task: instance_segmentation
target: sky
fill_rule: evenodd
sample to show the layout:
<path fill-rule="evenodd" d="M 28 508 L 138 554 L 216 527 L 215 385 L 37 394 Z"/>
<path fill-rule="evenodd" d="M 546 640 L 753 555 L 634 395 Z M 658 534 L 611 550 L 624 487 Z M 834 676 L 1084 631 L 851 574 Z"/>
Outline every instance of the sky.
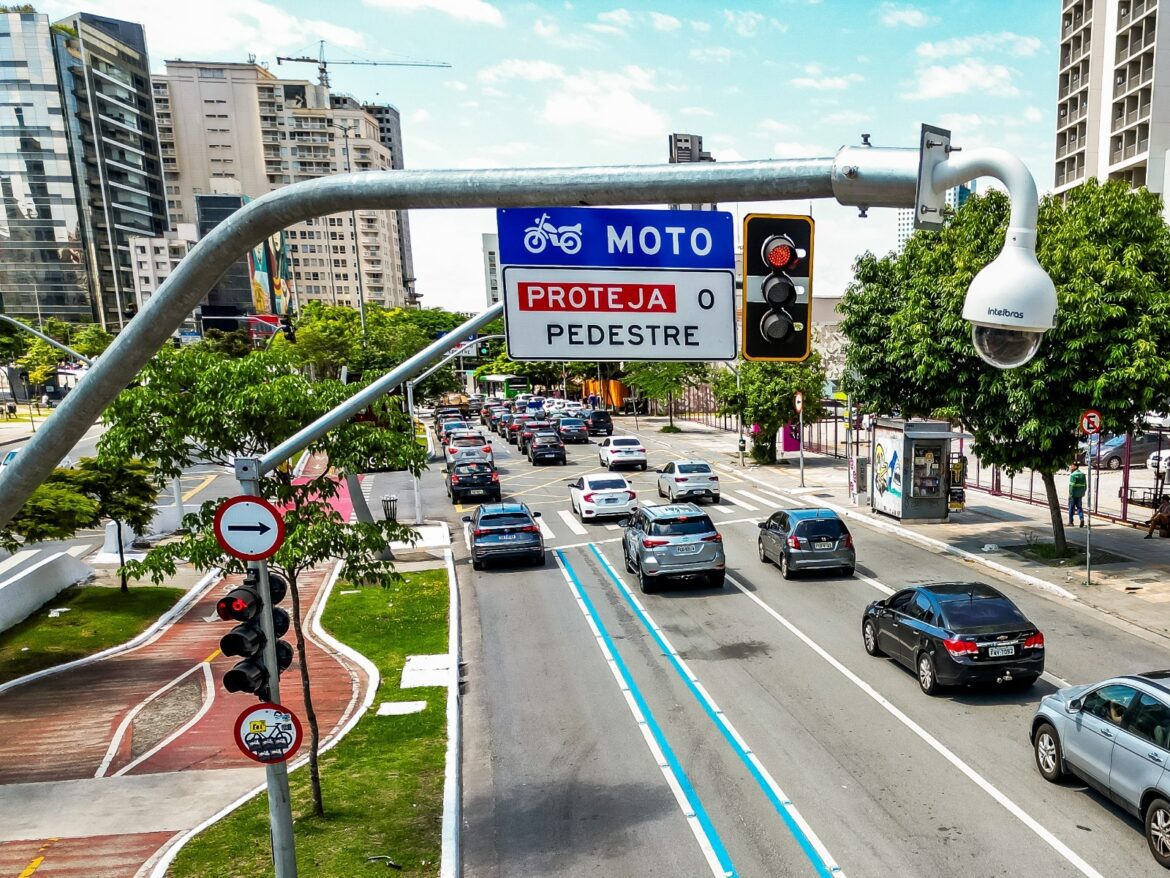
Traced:
<path fill-rule="evenodd" d="M 320 39 L 330 60 L 444 60 L 451 68 L 331 66 L 332 90 L 397 106 L 402 116 L 405 163 L 408 168 L 480 168 L 665 163 L 670 132 L 698 133 L 718 161 L 832 156 L 840 146 L 860 144 L 863 131 L 876 146 L 917 147 L 922 122 L 951 129 L 957 147 L 1003 147 L 1027 163 L 1042 193 L 1053 187 L 1060 0 L 922 0 L 918 3 L 823 0 L 610 2 L 474 0 L 207 0 L 186 4 L 148 0 L 48 0 L 37 7 L 52 16 L 87 11 L 144 23 L 154 69 L 162 73 L 164 59 L 243 61 L 252 53 L 281 77 L 314 79 L 314 64 L 275 64 L 276 55 L 316 55 Z M 481 233 L 495 231 L 494 211 L 411 211 L 415 273 L 424 304 L 462 311 L 482 310 L 485 300 Z M 816 222 L 816 295 L 839 295 L 849 282 L 854 257 L 868 250 L 883 254 L 896 246 L 896 210 L 874 208 L 864 220 L 851 208 L 822 200 L 720 204 L 737 218 L 748 212 L 811 213 Z"/>

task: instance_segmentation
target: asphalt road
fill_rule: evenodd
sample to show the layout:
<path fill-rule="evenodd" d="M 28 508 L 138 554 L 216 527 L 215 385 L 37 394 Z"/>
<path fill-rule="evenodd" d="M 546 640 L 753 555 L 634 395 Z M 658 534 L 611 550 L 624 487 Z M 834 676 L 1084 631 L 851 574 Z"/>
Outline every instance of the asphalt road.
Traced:
<path fill-rule="evenodd" d="M 1137 822 L 1080 785 L 1049 786 L 1035 770 L 1027 732 L 1038 699 L 1060 685 L 1090 682 L 1111 674 L 1170 666 L 1168 644 L 1097 613 L 1004 581 L 990 580 L 969 566 L 857 524 L 852 527 L 858 551 L 857 577 L 815 575 L 787 582 L 756 558 L 756 521 L 778 508 L 815 504 L 815 500 L 722 473 L 724 501 L 709 511 L 724 537 L 729 567 L 727 587 L 643 595 L 623 569 L 617 525 L 568 521 L 568 481 L 598 468 L 595 445 L 570 447 L 570 465 L 535 468 L 496 442 L 506 499 L 520 499 L 542 513 L 549 555 L 546 567 L 471 569 L 458 539 L 469 684 L 466 706 L 464 846 L 467 875 L 831 875 L 923 875 L 941 873 L 992 875 L 1159 875 Z M 1030 691 L 954 690 L 934 699 L 921 694 L 912 673 L 863 652 L 859 616 L 867 603 L 909 582 L 984 579 L 1007 593 L 1046 634 L 1048 674 Z M 628 473 L 642 502 L 657 502 L 653 468 L 675 457 L 687 438 L 646 435 L 651 470 Z M 438 470 L 422 482 L 428 518 L 446 514 L 458 531 L 464 510 L 446 500 Z"/>

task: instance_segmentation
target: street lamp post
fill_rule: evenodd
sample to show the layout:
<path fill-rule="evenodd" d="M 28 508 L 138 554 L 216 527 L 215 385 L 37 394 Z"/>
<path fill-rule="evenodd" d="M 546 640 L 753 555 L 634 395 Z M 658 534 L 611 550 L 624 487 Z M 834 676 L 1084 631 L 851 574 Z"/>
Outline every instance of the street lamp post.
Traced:
<path fill-rule="evenodd" d="M 355 261 L 357 291 L 360 321 L 363 341 L 366 337 L 367 331 L 361 261 L 361 255 L 358 220 L 356 210 L 351 210 L 351 220 L 353 224 L 353 249 Z M 347 174 L 352 172 L 349 142 L 349 135 L 352 127 L 357 129 L 357 125 L 344 125 L 331 121 L 332 126 L 342 131 L 344 136 L 344 148 Z M 332 262 L 332 253 L 329 258 Z"/>

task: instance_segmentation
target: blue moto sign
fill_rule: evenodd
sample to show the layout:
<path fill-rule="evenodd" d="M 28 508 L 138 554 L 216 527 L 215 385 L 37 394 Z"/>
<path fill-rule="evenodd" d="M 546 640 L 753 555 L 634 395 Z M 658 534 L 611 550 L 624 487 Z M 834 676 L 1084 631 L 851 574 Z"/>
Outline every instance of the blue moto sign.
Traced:
<path fill-rule="evenodd" d="M 509 356 L 518 360 L 726 360 L 735 358 L 734 238 L 731 214 L 717 211 L 681 211 L 551 207 L 498 210 L 498 230 Z"/>

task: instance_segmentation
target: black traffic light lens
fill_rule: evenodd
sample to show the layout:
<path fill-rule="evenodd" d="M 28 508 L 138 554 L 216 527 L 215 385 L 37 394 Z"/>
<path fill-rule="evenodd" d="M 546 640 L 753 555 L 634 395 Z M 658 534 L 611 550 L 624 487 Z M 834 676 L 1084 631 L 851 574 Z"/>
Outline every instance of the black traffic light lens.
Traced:
<path fill-rule="evenodd" d="M 254 657 L 259 655 L 265 644 L 265 639 L 262 631 L 256 625 L 245 623 L 235 627 L 220 639 L 220 649 L 223 654 L 229 656 L 241 656 Z"/>
<path fill-rule="evenodd" d="M 285 636 L 289 630 L 291 622 L 289 614 L 284 610 L 280 608 L 273 608 L 273 623 L 275 636 L 279 638 Z"/>
<path fill-rule="evenodd" d="M 764 315 L 761 321 L 760 330 L 765 339 L 772 341 L 778 341 L 788 336 L 793 330 L 794 325 L 790 316 L 783 312 L 769 312 Z"/>
<path fill-rule="evenodd" d="M 274 605 L 278 604 L 285 598 L 288 588 L 288 581 L 282 576 L 269 571 L 269 590 L 271 603 Z"/>
<path fill-rule="evenodd" d="M 248 659 L 237 664 L 224 675 L 223 682 L 224 688 L 229 692 L 244 692 L 254 694 L 258 694 L 267 686 L 268 678 L 267 672 L 259 660 Z"/>
<path fill-rule="evenodd" d="M 280 671 L 288 670 L 293 660 L 293 647 L 285 641 L 281 641 L 276 644 L 277 663 Z"/>
<path fill-rule="evenodd" d="M 771 275 L 762 282 L 762 292 L 765 302 L 775 308 L 782 308 L 794 302 L 797 296 L 797 289 L 792 280 L 786 275 Z"/>

